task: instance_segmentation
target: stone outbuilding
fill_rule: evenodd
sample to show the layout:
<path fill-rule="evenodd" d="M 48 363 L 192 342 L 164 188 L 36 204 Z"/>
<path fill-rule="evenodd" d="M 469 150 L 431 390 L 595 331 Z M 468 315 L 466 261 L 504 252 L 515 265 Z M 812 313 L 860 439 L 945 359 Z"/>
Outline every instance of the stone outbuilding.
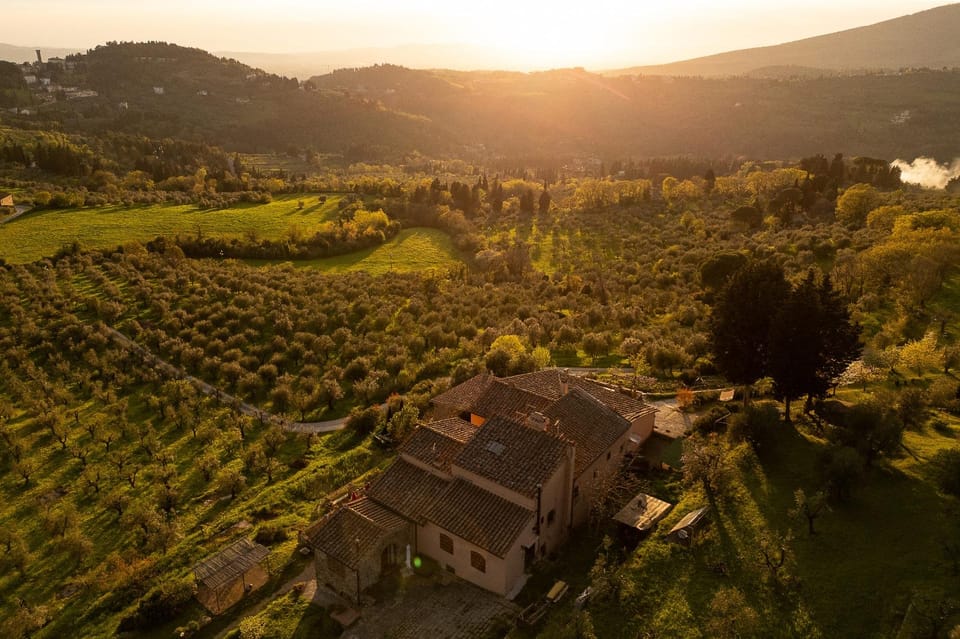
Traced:
<path fill-rule="evenodd" d="M 413 524 L 370 499 L 360 498 L 342 506 L 303 532 L 303 540 L 315 553 L 317 582 L 358 603 L 364 590 L 378 582 L 384 574 L 400 567 L 405 562 L 407 546 L 414 543 L 415 535 Z"/>

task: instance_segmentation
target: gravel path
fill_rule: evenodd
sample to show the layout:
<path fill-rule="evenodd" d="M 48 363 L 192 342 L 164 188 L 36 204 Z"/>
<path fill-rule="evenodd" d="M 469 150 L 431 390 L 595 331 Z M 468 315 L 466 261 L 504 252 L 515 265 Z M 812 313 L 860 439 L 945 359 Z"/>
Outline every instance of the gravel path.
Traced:
<path fill-rule="evenodd" d="M 156 356 L 146 348 L 110 326 L 102 325 L 106 335 L 126 348 L 142 355 L 145 360 L 162 372 L 174 378 L 187 380 L 203 393 L 216 398 L 220 403 L 236 407 L 241 414 L 257 417 L 260 421 L 278 424 L 286 431 L 301 433 L 326 433 L 344 429 L 347 417 L 317 422 L 295 422 L 263 410 L 245 402 L 189 374 L 184 370 Z"/>

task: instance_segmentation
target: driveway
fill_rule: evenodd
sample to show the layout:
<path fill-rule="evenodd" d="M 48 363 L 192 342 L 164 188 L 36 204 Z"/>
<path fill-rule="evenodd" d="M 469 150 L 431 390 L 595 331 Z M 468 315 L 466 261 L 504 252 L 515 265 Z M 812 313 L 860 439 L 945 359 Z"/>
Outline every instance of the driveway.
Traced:
<path fill-rule="evenodd" d="M 407 579 L 393 598 L 363 608 L 360 620 L 341 635 L 342 639 L 485 639 L 497 624 L 512 624 L 521 610 L 516 604 L 456 578 L 446 585 L 420 577 L 412 577 Z"/>

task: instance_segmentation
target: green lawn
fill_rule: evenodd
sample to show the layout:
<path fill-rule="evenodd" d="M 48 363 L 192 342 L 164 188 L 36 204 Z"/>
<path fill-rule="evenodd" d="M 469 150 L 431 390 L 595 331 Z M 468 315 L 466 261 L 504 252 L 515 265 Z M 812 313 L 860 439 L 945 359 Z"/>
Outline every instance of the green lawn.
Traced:
<path fill-rule="evenodd" d="M 943 545 L 958 538 L 957 499 L 938 492 L 930 478 L 930 459 L 938 450 L 959 445 L 960 424 L 952 417 L 950 428 L 937 430 L 929 426 L 905 435 L 906 452 L 872 467 L 848 504 L 835 504 L 816 520 L 816 535 L 808 536 L 805 523 L 788 516 L 797 487 L 810 492 L 818 489 L 818 459 L 826 443 L 803 426 L 798 430 L 784 424 L 776 442 L 759 458 L 747 450 L 740 460 L 725 497 L 714 502 L 710 525 L 692 551 L 665 541 L 662 535 L 686 513 L 709 502 L 699 489 L 687 490 L 656 532 L 620 561 L 620 596 L 595 599 L 587 609 L 596 636 L 618 638 L 650 636 L 699 638 L 713 636 L 706 626 L 712 599 L 721 588 L 737 587 L 758 616 L 757 626 L 737 637 L 922 637 L 942 598 L 957 600 L 960 586 Z M 765 534 L 789 531 L 793 533 L 792 557 L 785 566 L 791 585 L 773 585 L 759 553 L 759 541 Z M 510 637 L 581 637 L 570 629 L 579 622 L 569 599 L 535 632 L 514 632 Z M 586 582 L 584 561 L 571 559 L 551 575 L 581 588 Z M 960 623 L 960 607 L 948 613 L 948 623 Z"/>
<path fill-rule="evenodd" d="M 133 241 L 145 242 L 158 236 L 193 235 L 199 232 L 208 235 L 234 237 L 254 235 L 258 238 L 278 239 L 295 229 L 306 234 L 336 216 L 339 197 L 331 196 L 322 205 L 314 194 L 279 195 L 270 204 L 243 204 L 228 209 L 200 210 L 193 205 L 176 205 L 164 204 L 124 206 L 118 205 L 91 208 L 35 211 L 0 226 L 0 257 L 11 263 L 31 262 L 53 254 L 63 246 L 76 241 L 84 248 L 107 248 Z M 301 211 L 297 205 L 301 199 L 306 203 Z"/>
<path fill-rule="evenodd" d="M 355 271 L 366 271 L 373 275 L 380 275 L 391 271 L 406 272 L 436 269 L 445 270 L 461 263 L 461 259 L 447 234 L 439 230 L 428 228 L 403 229 L 397 236 L 380 246 L 334 257 L 293 262 L 296 267 L 320 270 L 332 273 L 341 273 Z M 290 264 L 291 262 L 276 262 L 265 260 L 247 260 L 248 264 L 259 266 L 275 264 Z"/>

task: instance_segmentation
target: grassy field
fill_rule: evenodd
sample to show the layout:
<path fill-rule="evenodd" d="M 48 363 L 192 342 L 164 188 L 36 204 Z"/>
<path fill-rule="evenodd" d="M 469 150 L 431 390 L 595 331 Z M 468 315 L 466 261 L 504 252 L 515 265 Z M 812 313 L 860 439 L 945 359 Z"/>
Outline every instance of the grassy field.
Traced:
<path fill-rule="evenodd" d="M 81 209 L 43 210 L 29 213 L 0 227 L 0 257 L 10 263 L 26 263 L 49 256 L 62 247 L 76 241 L 84 248 L 107 248 L 133 241 L 145 242 L 158 236 L 193 235 L 200 233 L 211 236 L 234 237 L 254 235 L 258 238 L 277 239 L 285 236 L 292 230 L 309 233 L 336 216 L 339 197 L 330 195 L 322 205 L 315 194 L 278 195 L 270 204 L 243 204 L 228 209 L 200 210 L 193 205 L 176 205 L 164 204 L 124 206 L 120 205 Z M 297 206 L 300 199 L 307 203 L 301 211 Z"/>
<path fill-rule="evenodd" d="M 929 459 L 940 449 L 958 446 L 960 423 L 952 417 L 947 428 L 907 431 L 904 444 L 908 451 L 869 470 L 848 504 L 836 504 L 816 520 L 816 535 L 808 535 L 805 522 L 789 516 L 797 487 L 811 493 L 819 488 L 818 461 L 826 443 L 801 422 L 799 430 L 784 424 L 775 442 L 759 458 L 749 449 L 742 450 L 726 496 L 712 502 L 711 525 L 691 550 L 666 541 L 663 536 L 686 512 L 710 502 L 700 489 L 687 490 L 655 534 L 621 559 L 619 596 L 593 600 L 586 615 L 578 618 L 569 600 L 535 633 L 514 631 L 510 637 L 570 637 L 571 618 L 591 626 L 598 637 L 668 636 L 673 637 L 908 637 L 947 636 L 929 634 L 929 622 L 938 615 L 939 601 L 959 598 L 960 586 L 943 546 L 958 539 L 957 500 L 938 492 L 931 479 Z M 716 592 L 730 587 L 738 589 L 757 616 L 754 626 L 726 635 L 707 625 Z M 763 536 L 788 533 L 793 536 L 781 583 L 773 583 L 759 550 Z M 584 573 L 590 565 L 579 559 L 554 575 L 580 587 L 588 582 Z M 955 609 L 943 619 L 947 627 L 960 621 L 960 609 Z"/>
<path fill-rule="evenodd" d="M 405 272 L 449 269 L 462 261 L 447 234 L 439 230 L 428 228 L 403 229 L 397 236 L 380 246 L 336 257 L 298 261 L 292 264 L 299 268 L 320 270 L 331 273 L 341 273 L 355 271 L 366 271 L 373 275 L 381 275 L 391 271 Z M 265 260 L 248 260 L 248 265 L 263 266 L 279 263 Z"/>

